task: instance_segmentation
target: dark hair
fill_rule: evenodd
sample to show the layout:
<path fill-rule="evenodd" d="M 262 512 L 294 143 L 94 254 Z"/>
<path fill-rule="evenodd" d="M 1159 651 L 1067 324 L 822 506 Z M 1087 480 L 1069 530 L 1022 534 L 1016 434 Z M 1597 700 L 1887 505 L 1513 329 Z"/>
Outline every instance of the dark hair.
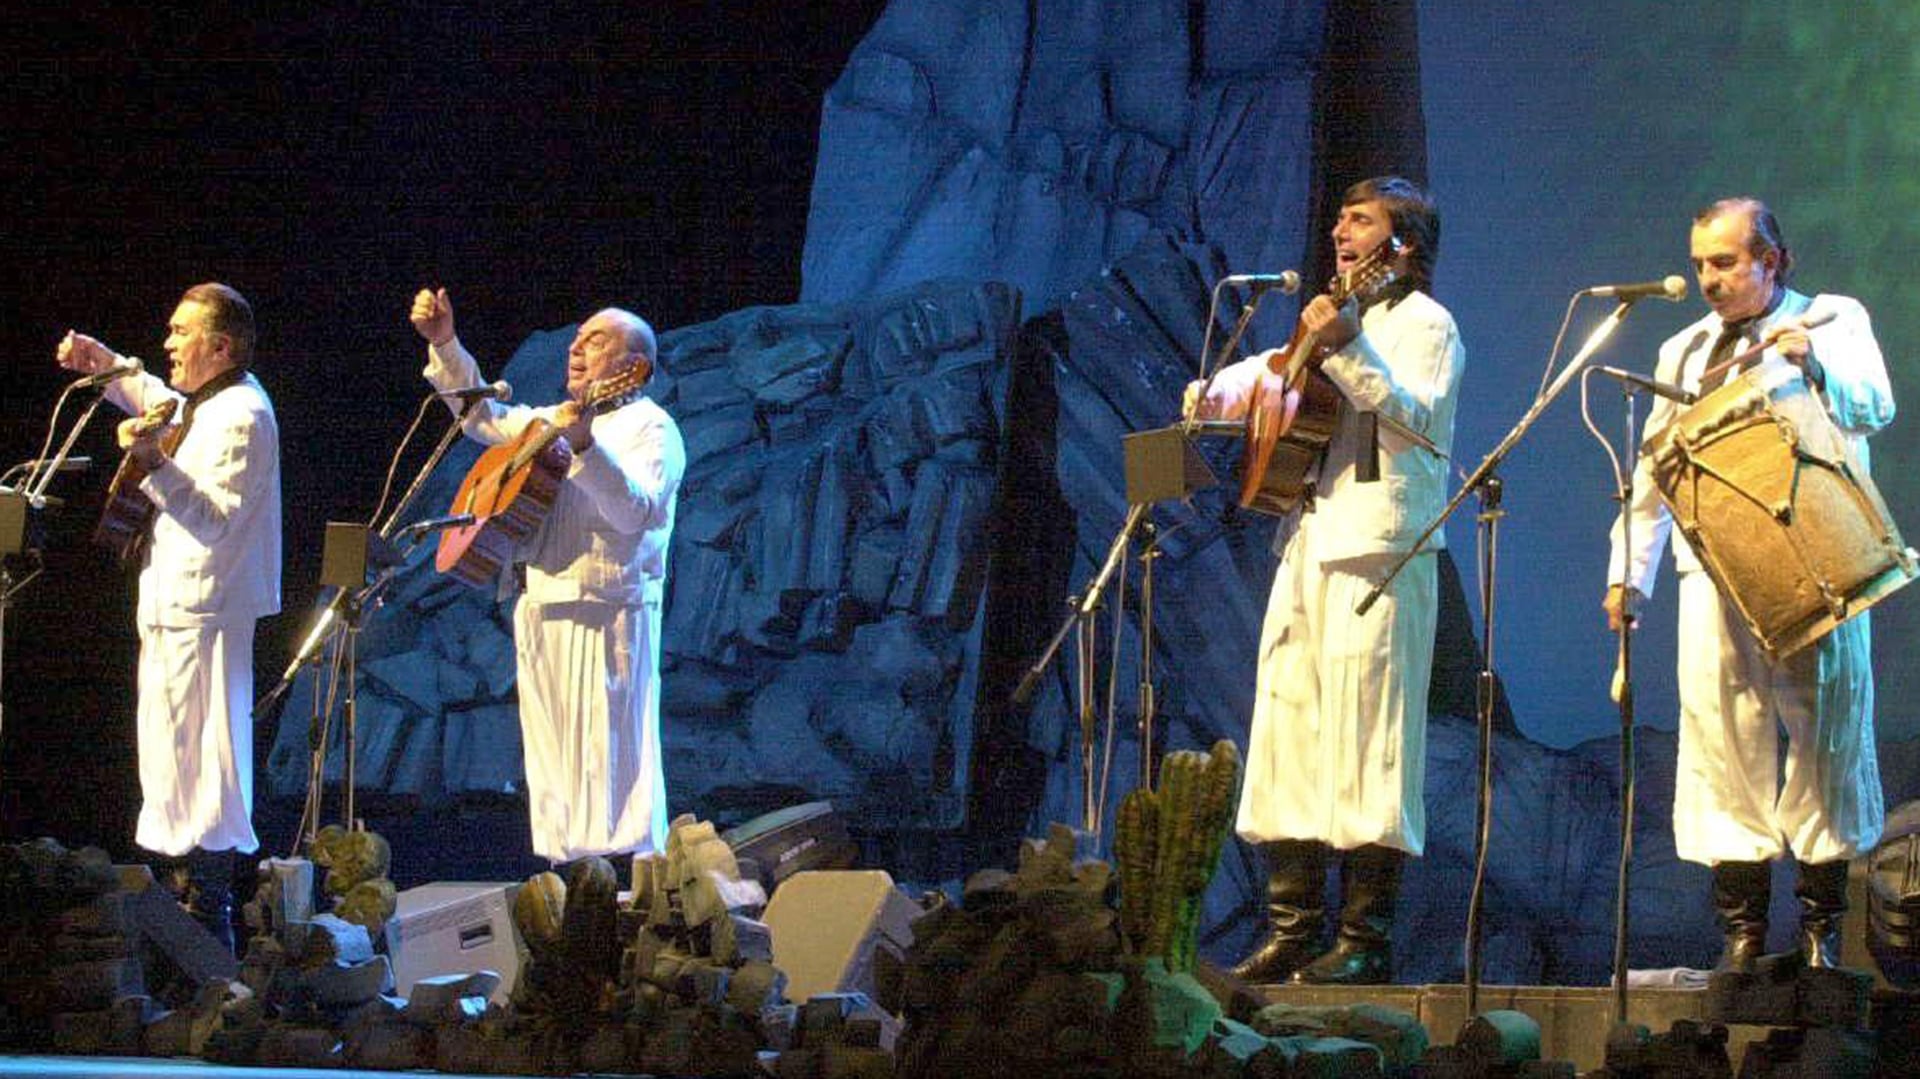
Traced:
<path fill-rule="evenodd" d="M 1777 217 L 1762 200 L 1749 196 L 1734 196 L 1718 200 L 1696 212 L 1693 221 L 1696 226 L 1704 225 L 1721 217 L 1736 213 L 1743 214 L 1750 225 L 1748 250 L 1754 257 L 1763 257 L 1770 252 L 1776 256 L 1775 280 L 1783 286 L 1790 281 L 1794 259 L 1791 252 L 1784 242 Z"/>
<path fill-rule="evenodd" d="M 210 282 L 196 285 L 186 290 L 181 302 L 196 302 L 206 307 L 206 328 L 226 337 L 230 343 L 230 351 L 236 366 L 246 367 L 252 361 L 256 335 L 254 317 L 249 302 L 236 290 L 222 283 Z"/>
<path fill-rule="evenodd" d="M 1342 197 L 1342 207 L 1373 200 L 1379 200 L 1388 211 L 1394 236 L 1412 247 L 1409 253 L 1409 275 L 1415 287 L 1430 292 L 1439 250 L 1441 227 L 1437 204 L 1429 193 L 1411 181 L 1398 176 L 1383 176 L 1360 181 L 1347 188 Z"/>

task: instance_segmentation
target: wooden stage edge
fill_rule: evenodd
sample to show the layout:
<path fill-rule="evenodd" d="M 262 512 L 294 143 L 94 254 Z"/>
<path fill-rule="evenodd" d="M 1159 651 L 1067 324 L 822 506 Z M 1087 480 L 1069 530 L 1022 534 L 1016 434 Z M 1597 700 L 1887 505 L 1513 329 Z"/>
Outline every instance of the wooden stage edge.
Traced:
<path fill-rule="evenodd" d="M 1581 1074 L 1603 1067 L 1608 1036 L 1614 1025 L 1616 992 L 1609 987 L 1495 986 L 1480 985 L 1477 1012 L 1505 1010 L 1522 1012 L 1540 1024 L 1542 1059 L 1572 1061 Z M 1312 986 L 1248 986 L 1241 989 L 1264 1004 L 1280 1003 L 1309 1007 L 1335 1007 L 1371 1003 L 1410 1014 L 1425 1027 L 1433 1044 L 1452 1044 L 1468 1019 L 1466 986 L 1459 984 L 1338 987 Z M 1706 990 L 1686 988 L 1629 988 L 1627 1020 L 1659 1034 L 1668 1031 L 1678 1019 L 1706 1022 Z M 1730 1025 L 1727 1052 L 1737 1071 L 1746 1044 L 1764 1039 L 1767 1027 Z M 1225 981 L 1217 983 L 1203 975 L 1202 980 L 1214 994 L 1233 991 Z"/>
<path fill-rule="evenodd" d="M 1615 995 L 1611 987 L 1480 986 L 1478 1011 L 1511 1010 L 1526 1014 L 1540 1024 L 1542 1059 L 1571 1061 L 1582 1075 L 1604 1066 L 1607 1037 L 1613 1025 Z M 124 1079 L 177 1076 L 205 1079 L 325 1076 L 334 1079 L 357 1076 L 392 1076 L 391 1072 L 217 1066 L 191 1060 L 137 1058 L 0 1056 L 0 1079 Z M 1262 1002 L 1310 1006 L 1348 1006 L 1367 1002 L 1411 1014 L 1425 1027 L 1434 1044 L 1452 1044 L 1468 1018 L 1464 984 L 1349 987 L 1271 986 L 1241 988 Z M 1634 988 L 1628 992 L 1628 1020 L 1657 1033 L 1668 1031 L 1677 1019 L 1705 1020 L 1706 990 L 1672 988 Z M 1764 1039 L 1768 1027 L 1729 1025 L 1728 1054 L 1737 1074 L 1747 1044 Z M 1201 979 L 1212 991 L 1233 991 L 1228 982 L 1218 982 L 1203 972 Z M 417 1073 L 452 1079 L 446 1073 Z"/>

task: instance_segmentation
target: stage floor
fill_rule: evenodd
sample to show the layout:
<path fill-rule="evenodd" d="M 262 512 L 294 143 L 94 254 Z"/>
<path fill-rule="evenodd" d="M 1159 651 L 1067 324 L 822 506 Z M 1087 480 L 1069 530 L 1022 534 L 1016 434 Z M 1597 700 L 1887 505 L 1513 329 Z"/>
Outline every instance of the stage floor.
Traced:
<path fill-rule="evenodd" d="M 267 1076 L 278 1079 L 388 1079 L 397 1074 L 433 1075 L 447 1079 L 501 1079 L 497 1076 L 460 1075 L 453 1073 L 405 1073 L 337 1068 L 270 1068 L 216 1065 L 190 1059 L 0 1055 L 0 1079 L 176 1079 L 260 1079 Z"/>
<path fill-rule="evenodd" d="M 1572 1061 L 1581 1074 L 1602 1067 L 1616 1004 L 1613 990 L 1603 987 L 1481 986 L 1478 1011 L 1509 1010 L 1523 1012 L 1540 1024 L 1542 1059 Z M 392 1076 L 393 1072 L 341 1069 L 231 1067 L 184 1059 L 33 1056 L 0 1056 L 0 1079 L 146 1079 L 150 1077 L 192 1077 L 196 1079 L 259 1079 L 270 1074 L 275 1079 L 330 1079 Z M 1328 987 L 1248 987 L 1264 1002 L 1309 1006 L 1346 1006 L 1369 1002 L 1411 1014 L 1426 1027 L 1433 1044 L 1452 1044 L 1467 1020 L 1465 987 L 1456 983 L 1418 986 Z M 1635 988 L 1628 996 L 1628 1019 L 1656 1033 L 1668 1031 L 1677 1019 L 1705 1019 L 1706 991 L 1697 989 Z M 1728 1054 L 1736 1068 L 1747 1045 L 1764 1037 L 1767 1027 L 1729 1026 Z M 465 1079 L 453 1073 L 418 1073 Z"/>
<path fill-rule="evenodd" d="M 1354 987 L 1296 986 L 1249 986 L 1236 983 L 1203 964 L 1196 975 L 1235 1017 L 1243 1018 L 1267 1003 L 1311 1007 L 1346 1007 L 1364 1003 L 1393 1009 L 1413 1016 L 1426 1030 L 1432 1045 L 1454 1044 L 1469 1018 L 1466 988 L 1458 984 L 1401 985 Z M 1539 1024 L 1541 1059 L 1571 1061 L 1580 1075 L 1602 1068 L 1618 1001 L 1608 987 L 1482 986 L 1475 1013 L 1509 1010 L 1524 1013 Z M 169 1079 L 186 1076 L 195 1079 L 330 1079 L 393 1076 L 394 1071 L 226 1066 L 189 1059 L 24 1055 L 0 1055 L 0 1079 Z M 1695 988 L 1636 987 L 1627 996 L 1627 1020 L 1655 1034 L 1667 1033 L 1678 1020 L 1707 1021 L 1709 991 Z M 1767 1038 L 1769 1026 L 1726 1023 L 1728 1056 L 1737 1075 L 1748 1046 Z M 464 1073 L 421 1072 L 450 1079 L 484 1079 Z M 1895 1040 L 1904 1045 L 1913 1044 L 1912 1032 Z"/>

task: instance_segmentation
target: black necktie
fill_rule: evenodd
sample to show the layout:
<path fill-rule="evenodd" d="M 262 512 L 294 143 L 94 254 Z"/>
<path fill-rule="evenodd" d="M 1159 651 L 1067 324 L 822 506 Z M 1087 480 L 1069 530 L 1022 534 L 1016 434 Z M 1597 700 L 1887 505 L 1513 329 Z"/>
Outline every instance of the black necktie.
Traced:
<path fill-rule="evenodd" d="M 1719 387 L 1736 372 L 1721 368 L 1733 355 L 1736 347 L 1742 340 L 1751 324 L 1751 319 L 1726 324 L 1709 353 L 1698 393 L 1704 395 Z"/>

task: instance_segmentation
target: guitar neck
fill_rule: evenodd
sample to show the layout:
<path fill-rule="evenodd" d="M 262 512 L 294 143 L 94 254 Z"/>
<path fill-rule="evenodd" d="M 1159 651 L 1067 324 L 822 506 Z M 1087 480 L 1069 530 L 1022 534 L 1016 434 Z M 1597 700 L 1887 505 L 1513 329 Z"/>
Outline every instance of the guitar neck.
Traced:
<path fill-rule="evenodd" d="M 524 442 L 512 459 L 511 467 L 517 469 L 524 466 L 544 453 L 564 433 L 562 428 L 548 421 L 546 426 L 530 436 L 523 435 Z M 617 389 L 590 397 L 583 407 L 585 412 L 591 417 L 596 417 L 628 402 L 637 391 L 637 387 L 623 386 Z"/>
<path fill-rule="evenodd" d="M 1269 360 L 1268 368 L 1273 374 L 1285 377 L 1290 384 L 1298 379 L 1318 347 L 1317 335 L 1302 322 L 1297 324 L 1293 335 L 1287 346 Z M 1323 295 L 1337 308 L 1341 308 L 1358 293 L 1379 283 L 1379 272 L 1385 266 L 1377 251 L 1348 272 L 1333 277 Z"/>
<path fill-rule="evenodd" d="M 509 470 L 517 470 L 522 468 L 545 452 L 562 435 L 562 428 L 550 423 L 531 437 L 526 438 L 511 460 Z"/>

